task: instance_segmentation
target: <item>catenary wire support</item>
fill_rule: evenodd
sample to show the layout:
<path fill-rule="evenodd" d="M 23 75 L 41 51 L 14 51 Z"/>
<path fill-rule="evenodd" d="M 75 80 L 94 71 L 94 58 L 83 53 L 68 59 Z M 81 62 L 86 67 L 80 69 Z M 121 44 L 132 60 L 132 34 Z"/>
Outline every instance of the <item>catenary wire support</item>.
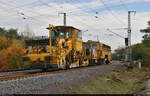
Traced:
<path fill-rule="evenodd" d="M 132 59 L 132 53 L 131 40 L 131 13 L 134 13 L 135 16 L 136 11 L 128 11 L 128 32 L 127 30 L 128 34 L 128 44 L 127 49 L 128 55 L 127 56 L 128 60 L 127 60 L 129 63 L 129 67 L 133 68 Z"/>
<path fill-rule="evenodd" d="M 128 38 L 126 38 L 112 31 L 109 29 L 106 30 L 125 40 L 125 61 L 127 61 L 128 60 L 127 55 L 128 55 Z M 123 29 L 127 29 L 127 28 L 123 28 Z M 119 28 L 120 29 L 120 28 Z M 122 29 L 122 28 L 121 29 Z"/>
<path fill-rule="evenodd" d="M 112 33 L 121 38 L 125 39 L 126 38 L 114 32 L 107 28 L 106 30 Z"/>
<path fill-rule="evenodd" d="M 64 16 L 64 18 L 63 23 L 64 21 L 64 26 L 66 26 L 66 13 L 58 13 L 58 15 L 61 14 L 65 15 Z"/>

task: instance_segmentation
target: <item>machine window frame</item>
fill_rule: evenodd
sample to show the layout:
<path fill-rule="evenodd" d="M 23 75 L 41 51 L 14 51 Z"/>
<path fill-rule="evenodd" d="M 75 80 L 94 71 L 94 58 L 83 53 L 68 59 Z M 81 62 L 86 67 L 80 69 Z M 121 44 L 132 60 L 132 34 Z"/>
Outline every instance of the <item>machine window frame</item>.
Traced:
<path fill-rule="evenodd" d="M 65 33 L 66 31 L 66 38 L 72 38 L 72 28 L 66 28 Z M 68 33 L 70 34 L 67 34 Z"/>
<path fill-rule="evenodd" d="M 84 44 L 86 51 L 86 56 L 90 56 L 90 52 L 91 48 L 90 44 Z"/>
<path fill-rule="evenodd" d="M 58 37 L 61 38 L 72 38 L 72 28 L 59 27 L 58 26 L 57 31 L 58 31 L 59 35 Z M 62 35 L 60 35 L 60 34 L 64 34 Z M 68 35 L 68 33 L 69 33 L 69 34 Z"/>
<path fill-rule="evenodd" d="M 92 44 L 92 48 L 97 49 L 97 44 Z"/>
<path fill-rule="evenodd" d="M 76 29 L 75 28 L 76 37 L 80 39 L 82 39 L 82 32 L 80 30 Z"/>
<path fill-rule="evenodd" d="M 91 48 L 90 44 L 85 44 L 85 46 L 88 50 L 89 49 Z"/>

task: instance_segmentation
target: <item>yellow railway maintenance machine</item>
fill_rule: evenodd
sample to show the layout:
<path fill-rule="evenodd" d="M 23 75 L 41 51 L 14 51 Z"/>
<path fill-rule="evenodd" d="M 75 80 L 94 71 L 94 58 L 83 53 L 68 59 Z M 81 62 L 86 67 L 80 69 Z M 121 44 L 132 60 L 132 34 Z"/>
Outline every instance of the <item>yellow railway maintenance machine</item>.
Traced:
<path fill-rule="evenodd" d="M 103 58 L 107 58 L 109 61 L 110 62 L 112 60 L 111 55 L 111 47 L 105 44 L 102 44 L 103 51 L 102 52 L 102 56 Z"/>
<path fill-rule="evenodd" d="M 81 30 L 78 29 L 71 26 L 57 26 L 49 25 L 49 27 L 47 28 L 49 31 L 49 38 L 45 39 L 35 40 L 27 40 L 26 42 L 27 48 L 28 46 L 26 54 L 23 56 L 23 60 L 26 66 L 30 66 L 30 68 L 38 68 L 46 70 L 46 69 L 51 68 L 67 69 L 70 68 L 84 66 L 88 66 L 88 59 L 86 56 L 85 48 L 83 48 L 82 43 L 82 34 Z"/>
<path fill-rule="evenodd" d="M 102 54 L 102 44 L 101 43 L 97 41 L 93 41 L 89 40 L 90 41 L 84 42 L 84 46 L 86 47 L 86 51 L 89 62 L 89 65 L 92 65 L 95 64 L 93 65 L 98 64 L 103 64 L 103 60 L 104 61 L 102 57 L 101 58 Z"/>
<path fill-rule="evenodd" d="M 111 58 L 111 51 L 110 46 L 109 46 L 97 41 L 93 41 L 89 40 L 90 41 L 84 42 L 84 45 L 86 49 L 86 54 L 88 58 L 89 62 L 89 65 L 102 64 L 106 63 L 105 62 L 105 60 L 107 57 L 110 62 Z"/>

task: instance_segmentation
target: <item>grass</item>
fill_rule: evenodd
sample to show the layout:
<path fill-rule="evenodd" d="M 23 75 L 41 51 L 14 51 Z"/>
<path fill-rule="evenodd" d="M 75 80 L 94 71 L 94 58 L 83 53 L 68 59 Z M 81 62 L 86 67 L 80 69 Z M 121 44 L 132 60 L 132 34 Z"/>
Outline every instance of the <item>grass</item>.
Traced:
<path fill-rule="evenodd" d="M 79 89 L 77 90 L 71 90 L 71 93 L 76 94 L 128 94 L 137 93 L 141 91 L 142 89 L 142 82 L 149 78 L 150 73 L 149 73 L 150 71 L 146 68 L 144 68 L 140 70 L 137 68 L 132 69 L 134 70 L 129 70 L 127 71 L 124 67 L 124 69 L 118 72 L 113 72 L 109 73 L 102 77 L 98 77 L 96 80 L 92 81 L 87 85 L 81 85 Z"/>

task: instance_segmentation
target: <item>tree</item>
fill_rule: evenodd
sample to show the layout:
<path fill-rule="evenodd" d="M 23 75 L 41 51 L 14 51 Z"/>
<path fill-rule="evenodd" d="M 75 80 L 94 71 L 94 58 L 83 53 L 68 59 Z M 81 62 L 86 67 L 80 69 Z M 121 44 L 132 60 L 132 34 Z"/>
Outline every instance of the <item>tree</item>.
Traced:
<path fill-rule="evenodd" d="M 21 58 L 24 52 L 23 49 L 23 42 L 22 37 L 24 37 L 18 34 L 18 30 L 17 29 L 13 29 L 13 28 L 7 30 L 4 28 L 0 28 L 0 70 L 14 69 L 23 68 L 23 64 L 24 65 Z"/>
<path fill-rule="evenodd" d="M 33 38 L 35 35 L 33 31 L 32 31 L 28 25 L 27 25 L 25 29 L 22 34 L 26 39 Z"/>
<path fill-rule="evenodd" d="M 149 60 L 150 56 L 150 21 L 148 21 L 148 27 L 145 29 L 141 29 L 140 32 L 144 33 L 144 34 L 143 38 L 142 43 L 135 44 L 131 46 L 132 48 L 132 60 L 140 61 L 138 60 L 142 61 L 142 65 L 145 66 L 150 66 L 150 58 Z M 120 55 L 123 54 L 124 54 L 125 51 L 124 50 L 126 49 L 122 48 L 117 48 L 119 49 L 116 49 L 114 53 L 112 55 L 113 57 L 112 58 L 116 60 L 124 59 L 124 55 Z"/>
<path fill-rule="evenodd" d="M 21 35 L 18 34 L 18 30 L 17 29 L 13 29 L 13 28 L 7 30 L 4 28 L 0 28 L 0 35 L 1 37 L 5 37 L 9 40 L 13 39 L 17 39 L 20 40 L 22 38 Z"/>
<path fill-rule="evenodd" d="M 3 48 L 4 49 L 8 48 L 11 44 L 12 43 L 9 39 L 8 41 L 4 36 L 2 37 L 0 37 L 0 52 Z"/>
<path fill-rule="evenodd" d="M 142 63 L 146 66 L 150 66 L 150 62 L 149 64 L 150 60 L 149 57 L 150 59 L 150 21 L 148 21 L 148 27 L 145 29 L 141 29 L 140 32 L 144 33 L 143 40 L 142 39 L 142 43 L 139 47 L 138 45 L 137 48 L 139 51 L 136 51 L 141 55 L 142 61 Z"/>
<path fill-rule="evenodd" d="M 23 64 L 24 65 L 22 60 L 21 59 L 21 58 L 24 53 L 22 46 L 22 42 L 21 44 L 20 40 L 14 40 L 16 39 L 8 40 L 4 37 L 0 37 L 0 42 L 1 40 L 0 47 L 0 70 L 15 69 L 23 68 Z"/>
<path fill-rule="evenodd" d="M 9 29 L 6 35 L 7 38 L 10 39 L 18 39 L 19 37 L 18 32 L 17 34 L 17 29 Z"/>
<path fill-rule="evenodd" d="M 132 58 L 133 60 L 137 60 L 142 59 L 143 55 L 144 55 L 143 52 L 145 46 L 143 45 L 145 44 L 140 43 L 138 44 L 132 45 Z"/>
<path fill-rule="evenodd" d="M 112 59 L 115 60 L 120 60 L 125 58 L 125 48 L 121 47 L 120 47 L 116 49 L 112 55 Z"/>
<path fill-rule="evenodd" d="M 143 40 L 142 42 L 148 46 L 150 46 L 150 42 L 149 44 L 150 40 L 150 21 L 148 21 L 148 27 L 145 29 L 141 29 L 140 32 L 143 33 L 144 33 Z"/>

